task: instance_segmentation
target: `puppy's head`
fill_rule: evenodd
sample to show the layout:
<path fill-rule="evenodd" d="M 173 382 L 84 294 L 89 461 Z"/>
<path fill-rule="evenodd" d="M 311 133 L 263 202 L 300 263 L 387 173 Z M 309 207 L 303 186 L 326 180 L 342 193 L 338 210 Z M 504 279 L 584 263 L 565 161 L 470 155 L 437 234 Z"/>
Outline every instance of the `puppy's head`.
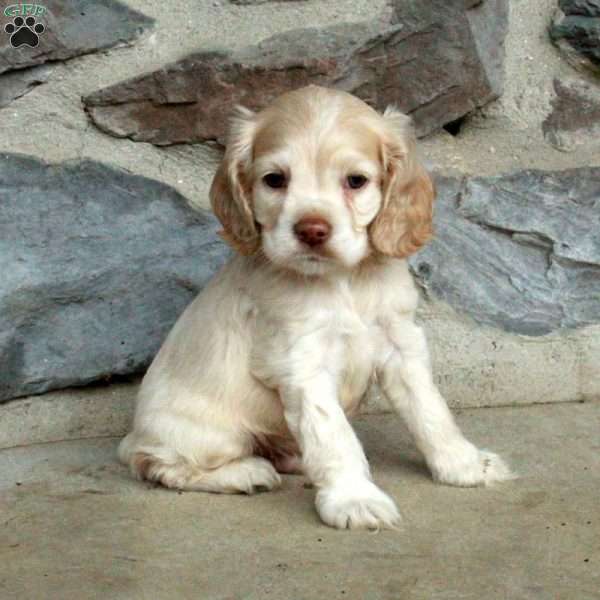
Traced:
<path fill-rule="evenodd" d="M 223 236 L 239 253 L 251 254 L 260 250 L 273 264 L 308 275 L 323 275 L 340 268 L 351 269 L 373 253 L 405 258 L 425 243 L 431 235 L 432 206 L 434 191 L 431 180 L 415 156 L 415 140 L 409 118 L 394 109 L 387 109 L 382 116 L 357 98 L 344 92 L 311 86 L 282 95 L 268 108 L 256 114 L 240 107 L 232 120 L 229 140 L 224 158 L 214 178 L 210 193 L 212 208 L 224 227 Z"/>

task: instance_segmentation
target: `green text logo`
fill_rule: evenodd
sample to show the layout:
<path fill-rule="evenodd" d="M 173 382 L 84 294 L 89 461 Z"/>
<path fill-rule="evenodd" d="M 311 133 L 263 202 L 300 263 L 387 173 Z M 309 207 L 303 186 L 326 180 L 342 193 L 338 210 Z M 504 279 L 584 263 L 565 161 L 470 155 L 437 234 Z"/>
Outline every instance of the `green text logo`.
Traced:
<path fill-rule="evenodd" d="M 47 10 L 45 6 L 34 4 L 16 4 L 8 6 L 4 10 L 4 16 L 10 17 L 21 16 L 43 16 Z"/>

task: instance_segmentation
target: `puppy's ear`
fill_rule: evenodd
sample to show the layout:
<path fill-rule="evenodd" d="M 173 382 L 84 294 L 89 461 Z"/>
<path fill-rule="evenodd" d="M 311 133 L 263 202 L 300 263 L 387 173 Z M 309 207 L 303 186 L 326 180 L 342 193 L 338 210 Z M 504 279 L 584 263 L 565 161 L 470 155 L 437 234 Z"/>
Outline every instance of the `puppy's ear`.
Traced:
<path fill-rule="evenodd" d="M 369 226 L 369 232 L 372 245 L 379 253 L 400 258 L 406 257 L 415 252 L 431 238 L 433 232 L 432 227 L 433 203 L 435 192 L 433 183 L 423 166 L 419 162 L 416 156 L 416 142 L 410 118 L 393 108 L 388 107 L 383 115 L 385 126 L 382 142 L 381 158 L 384 170 L 383 181 L 383 197 L 380 211 Z"/>
<path fill-rule="evenodd" d="M 231 120 L 227 146 L 223 159 L 214 177 L 209 194 L 213 211 L 223 226 L 223 230 L 220 234 L 235 250 L 245 255 L 253 254 L 259 248 L 260 234 L 252 209 L 250 171 L 252 159 L 252 147 L 256 126 L 254 113 L 242 107 L 237 107 Z"/>

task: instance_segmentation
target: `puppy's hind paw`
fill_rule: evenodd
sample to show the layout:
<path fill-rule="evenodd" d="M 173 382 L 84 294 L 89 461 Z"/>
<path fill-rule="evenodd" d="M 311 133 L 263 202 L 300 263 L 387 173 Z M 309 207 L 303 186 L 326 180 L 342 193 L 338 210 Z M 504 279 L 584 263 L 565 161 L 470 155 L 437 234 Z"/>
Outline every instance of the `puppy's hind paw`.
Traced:
<path fill-rule="evenodd" d="M 400 520 L 400 516 L 393 500 L 370 481 L 366 480 L 357 482 L 353 485 L 334 486 L 323 488 L 317 493 L 316 502 L 316 508 L 321 518 L 327 525 L 340 529 L 363 529 L 378 530 L 384 528 L 395 529 Z"/>
<path fill-rule="evenodd" d="M 281 483 L 281 478 L 269 461 L 258 457 L 248 457 L 231 463 L 222 468 L 223 472 L 223 482 L 227 481 L 232 490 L 249 494 L 253 494 L 259 492 L 269 491 L 280 487 Z"/>

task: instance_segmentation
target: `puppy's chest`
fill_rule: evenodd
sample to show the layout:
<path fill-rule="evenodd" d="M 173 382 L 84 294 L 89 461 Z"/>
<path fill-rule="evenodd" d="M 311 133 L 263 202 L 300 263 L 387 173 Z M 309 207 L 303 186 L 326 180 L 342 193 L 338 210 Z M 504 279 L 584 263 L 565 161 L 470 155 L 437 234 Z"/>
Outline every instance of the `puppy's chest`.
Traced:
<path fill-rule="evenodd" d="M 342 404 L 347 408 L 356 403 L 365 390 L 377 363 L 385 353 L 387 341 L 384 332 L 378 324 L 376 305 L 368 306 L 346 288 L 342 287 L 334 292 L 290 302 L 286 307 L 280 306 L 274 311 L 271 305 L 259 311 L 253 356 L 253 371 L 260 372 L 275 385 L 283 379 L 305 379 L 315 373 L 324 371 L 336 378 Z"/>

